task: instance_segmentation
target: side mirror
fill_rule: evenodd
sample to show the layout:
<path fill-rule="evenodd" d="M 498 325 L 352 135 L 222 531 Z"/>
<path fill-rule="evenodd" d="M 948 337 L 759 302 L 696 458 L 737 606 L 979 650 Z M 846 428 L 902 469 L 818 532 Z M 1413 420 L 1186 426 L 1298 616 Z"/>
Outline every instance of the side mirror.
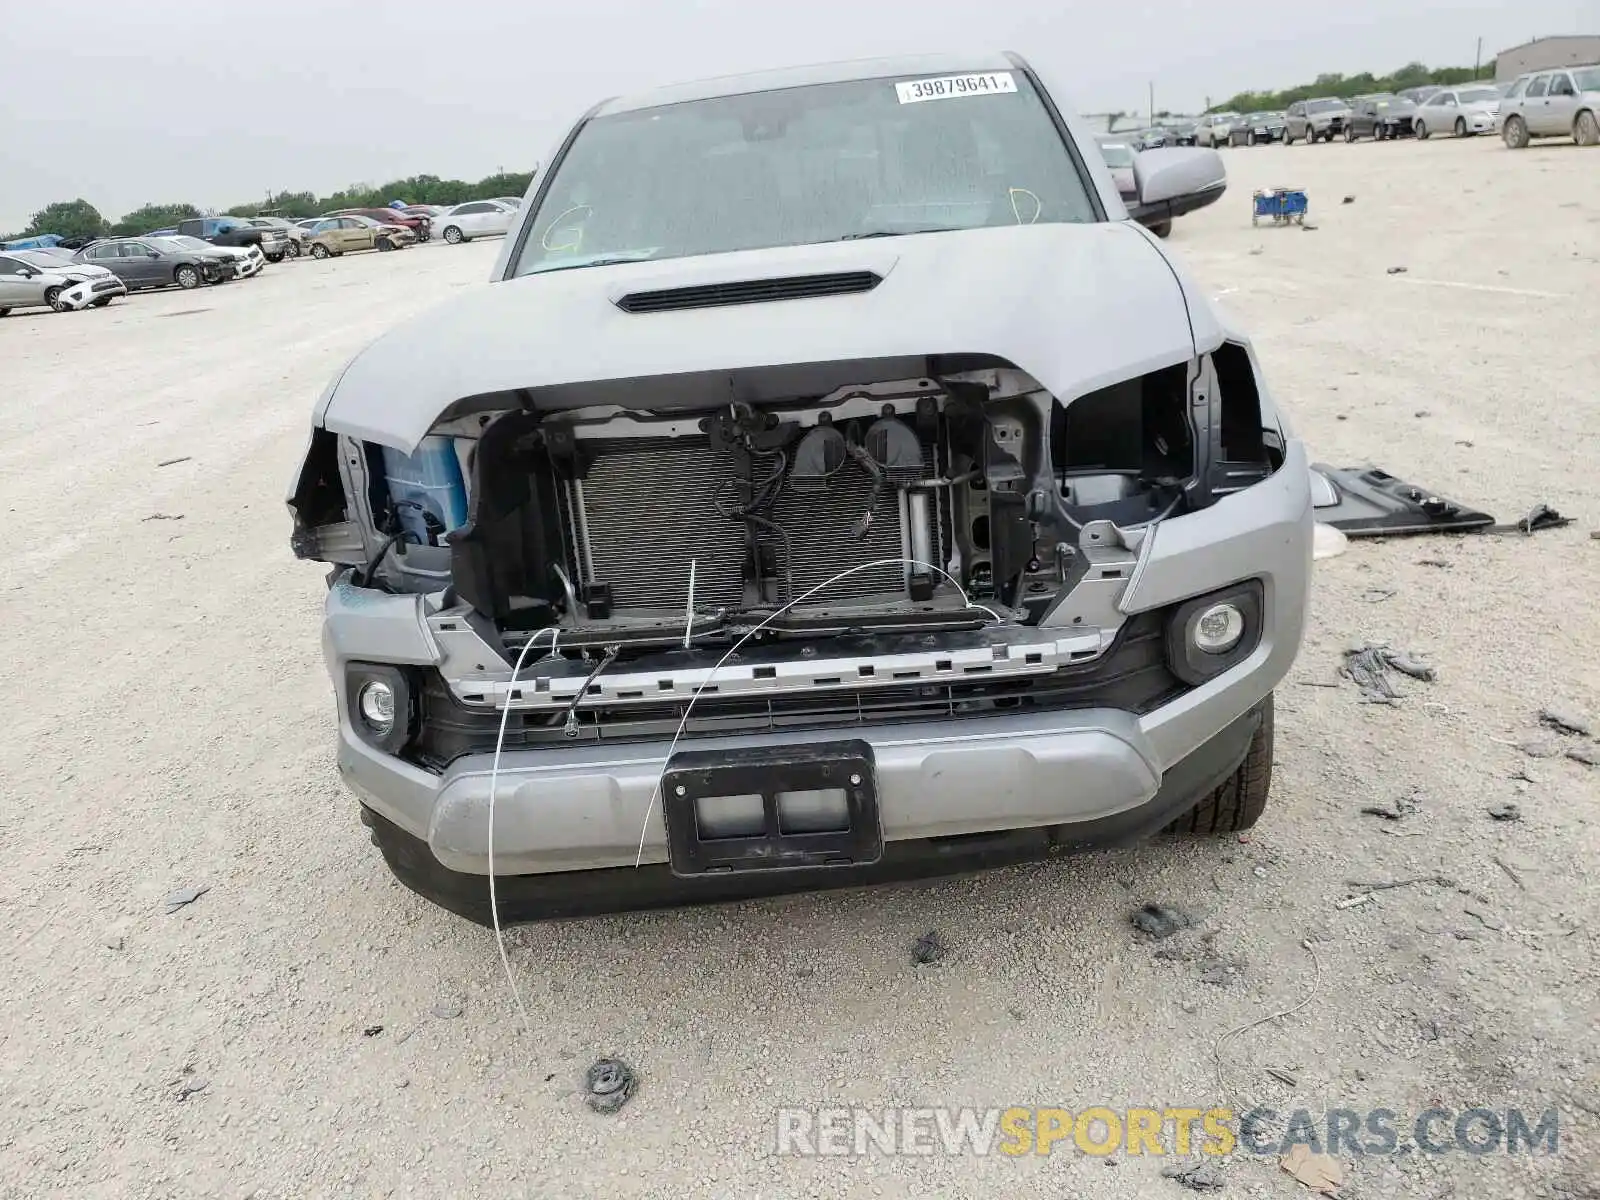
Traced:
<path fill-rule="evenodd" d="M 152 250 L 146 251 L 146 256 L 151 259 L 159 258 L 159 252 Z"/>
<path fill-rule="evenodd" d="M 1173 215 L 1209 204 L 1222 194 L 1227 183 L 1223 160 L 1215 150 L 1203 148 L 1171 147 L 1150 150 L 1135 156 L 1133 169 L 1139 206 L 1173 205 Z"/>

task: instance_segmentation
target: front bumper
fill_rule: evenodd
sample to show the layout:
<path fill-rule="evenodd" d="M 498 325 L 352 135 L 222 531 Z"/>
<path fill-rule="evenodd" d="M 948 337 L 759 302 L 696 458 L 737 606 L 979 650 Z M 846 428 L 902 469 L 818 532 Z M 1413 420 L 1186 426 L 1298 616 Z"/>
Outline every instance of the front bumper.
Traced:
<path fill-rule="evenodd" d="M 879 808 L 885 844 L 1042 828 L 1092 829 L 1105 822 L 1153 832 L 1178 814 L 1163 786 L 1168 774 L 1263 703 L 1287 672 L 1300 645 L 1309 593 L 1312 508 L 1306 449 L 1291 439 L 1284 466 L 1269 478 L 1199 512 L 1163 522 L 1149 533 L 1116 607 L 1125 615 L 1157 609 L 1252 578 L 1262 582 L 1264 623 L 1259 645 L 1235 667 L 1142 715 L 1109 707 L 856 727 L 848 735 L 869 742 L 875 759 Z M 619 745 L 602 742 L 502 754 L 495 794 L 494 844 L 497 876 L 632 867 L 643 835 L 642 862 L 666 863 L 668 847 L 656 787 L 670 747 L 663 741 Z M 491 754 L 468 755 L 437 774 L 377 750 L 354 733 L 343 684 L 346 663 L 365 660 L 429 667 L 444 657 L 424 619 L 422 598 L 332 589 L 322 638 L 339 705 L 338 767 L 347 785 L 376 816 L 423 843 L 442 869 L 472 875 L 487 873 Z M 679 748 L 701 751 L 835 741 L 835 730 L 695 738 Z"/>

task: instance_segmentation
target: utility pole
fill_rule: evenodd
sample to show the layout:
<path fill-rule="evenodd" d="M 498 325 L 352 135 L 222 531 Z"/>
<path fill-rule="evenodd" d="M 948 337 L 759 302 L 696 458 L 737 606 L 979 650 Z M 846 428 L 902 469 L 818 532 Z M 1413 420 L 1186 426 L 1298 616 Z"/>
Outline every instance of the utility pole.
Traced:
<path fill-rule="evenodd" d="M 1154 103 L 1153 94 L 1153 81 L 1149 82 L 1149 95 L 1148 126 L 1154 129 L 1155 123 Z"/>
<path fill-rule="evenodd" d="M 1474 81 L 1478 78 L 1481 68 L 1482 37 L 1477 38 L 1477 48 L 1475 56 Z"/>

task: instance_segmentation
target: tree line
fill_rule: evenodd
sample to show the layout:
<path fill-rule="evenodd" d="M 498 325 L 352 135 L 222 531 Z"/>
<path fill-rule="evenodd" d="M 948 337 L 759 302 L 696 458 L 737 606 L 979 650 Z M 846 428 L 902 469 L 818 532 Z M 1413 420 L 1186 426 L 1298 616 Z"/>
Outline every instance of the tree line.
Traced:
<path fill-rule="evenodd" d="M 385 207 L 396 198 L 410 204 L 452 205 L 479 199 L 523 195 L 532 179 L 532 172 L 497 173 L 474 182 L 419 175 L 377 186 L 353 185 L 322 198 L 309 191 L 270 194 L 259 201 L 235 205 L 222 211 L 229 216 L 274 215 L 296 220 L 340 209 Z M 54 202 L 33 215 L 25 230 L 0 237 L 0 241 L 52 233 L 69 240 L 105 236 L 132 236 L 171 226 L 182 220 L 221 214 L 189 203 L 149 203 L 112 222 L 86 199 Z"/>
<path fill-rule="evenodd" d="M 1478 67 L 1453 67 L 1431 68 L 1420 62 L 1409 63 L 1389 75 L 1325 73 L 1317 76 L 1313 82 L 1277 92 L 1244 91 L 1213 105 L 1207 112 L 1241 112 L 1280 111 L 1297 101 L 1321 97 L 1351 98 L 1359 95 L 1398 92 L 1405 89 L 1432 84 L 1449 87 L 1494 77 L 1495 65 L 1492 59 Z"/>

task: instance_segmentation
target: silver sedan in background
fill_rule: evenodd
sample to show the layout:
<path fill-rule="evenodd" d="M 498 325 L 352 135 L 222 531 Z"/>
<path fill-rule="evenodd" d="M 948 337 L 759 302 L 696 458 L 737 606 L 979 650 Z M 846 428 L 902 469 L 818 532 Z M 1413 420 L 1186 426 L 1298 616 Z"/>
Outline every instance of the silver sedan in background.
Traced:
<path fill-rule="evenodd" d="M 1494 131 L 1500 103 L 1500 92 L 1494 85 L 1475 85 L 1437 91 L 1419 104 L 1413 127 L 1417 138 L 1425 139 L 1434 134 L 1452 133 L 1458 137 Z"/>
<path fill-rule="evenodd" d="M 481 200 L 461 204 L 434 218 L 433 224 L 447 244 L 457 244 L 483 236 L 497 236 L 506 234 L 517 212 L 515 207 L 496 200 Z"/>

